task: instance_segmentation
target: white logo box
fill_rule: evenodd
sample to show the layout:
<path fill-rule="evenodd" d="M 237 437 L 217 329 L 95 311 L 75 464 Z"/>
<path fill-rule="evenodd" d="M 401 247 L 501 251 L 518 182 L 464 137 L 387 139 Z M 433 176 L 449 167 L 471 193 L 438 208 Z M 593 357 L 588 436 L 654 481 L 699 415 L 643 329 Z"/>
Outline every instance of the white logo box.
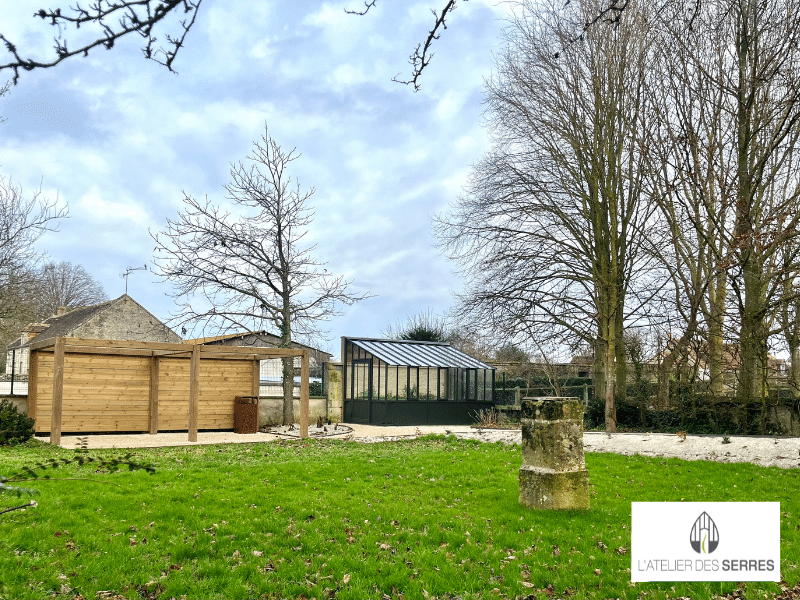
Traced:
<path fill-rule="evenodd" d="M 780 581 L 780 502 L 633 502 L 631 509 L 631 582 L 679 581 Z"/>

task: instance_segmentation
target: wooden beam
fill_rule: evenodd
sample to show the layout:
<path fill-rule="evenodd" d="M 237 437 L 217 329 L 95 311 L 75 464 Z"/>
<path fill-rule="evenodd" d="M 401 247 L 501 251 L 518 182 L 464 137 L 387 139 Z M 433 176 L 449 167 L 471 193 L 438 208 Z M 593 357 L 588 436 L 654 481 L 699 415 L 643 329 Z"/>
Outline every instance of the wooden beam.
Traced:
<path fill-rule="evenodd" d="M 304 350 L 291 348 L 279 348 L 246 346 L 234 346 L 200 345 L 201 351 L 204 355 L 223 354 L 239 354 L 271 357 L 275 358 L 301 356 Z"/>
<path fill-rule="evenodd" d="M 133 348 L 153 350 L 190 351 L 192 347 L 188 347 L 184 344 L 178 343 L 154 342 L 144 341 L 117 340 L 82 338 L 66 338 L 66 344 L 72 346 L 79 346 L 93 348 Z"/>
<path fill-rule="evenodd" d="M 253 370 L 252 391 L 252 395 L 257 397 L 260 396 L 260 360 L 253 360 Z"/>
<path fill-rule="evenodd" d="M 201 346 L 195 345 L 192 350 L 190 373 L 189 410 L 188 435 L 188 441 L 193 442 L 197 442 L 198 424 L 198 405 L 200 382 L 199 374 L 200 368 L 200 358 Z"/>
<path fill-rule="evenodd" d="M 149 434 L 156 434 L 158 431 L 158 423 L 159 401 L 158 389 L 159 377 L 159 357 L 153 356 L 150 361 L 149 401 Z"/>
<path fill-rule="evenodd" d="M 181 357 L 190 358 L 193 349 L 185 345 L 172 345 L 176 347 L 170 349 L 145 347 L 145 342 L 135 344 L 112 341 L 114 343 L 103 345 L 87 345 L 71 343 L 69 337 L 66 341 L 65 352 L 73 354 L 89 354 L 131 356 L 159 356 L 180 358 Z M 216 347 L 200 346 L 203 358 L 223 360 L 250 360 L 301 356 L 302 350 L 291 349 L 240 347 Z M 54 345 L 46 343 L 35 350 L 45 353 L 54 352 Z"/>
<path fill-rule="evenodd" d="M 97 347 L 74 345 L 67 343 L 65 346 L 65 353 L 70 354 L 93 354 L 102 355 L 125 356 L 137 356 L 148 357 L 153 356 L 160 351 L 136 348 L 119 348 Z"/>
<path fill-rule="evenodd" d="M 110 349 L 119 348 L 133 348 L 153 350 L 191 351 L 191 348 L 184 344 L 154 342 L 111 340 L 79 338 L 65 338 L 65 344 L 68 346 L 75 346 L 87 348 L 106 348 Z M 30 347 L 34 350 L 40 350 L 54 347 L 56 340 L 51 338 L 33 342 Z"/>
<path fill-rule="evenodd" d="M 309 414 L 309 350 L 303 350 L 301 358 L 301 381 L 300 404 L 300 438 L 308 438 Z"/>
<path fill-rule="evenodd" d="M 53 393 L 51 417 L 50 440 L 51 444 L 59 445 L 61 438 L 62 415 L 63 395 L 64 363 L 65 354 L 64 349 L 65 345 L 64 338 L 59 337 L 56 341 L 55 346 L 53 389 Z"/>
<path fill-rule="evenodd" d="M 29 352 L 28 391 L 28 416 L 33 419 L 36 420 L 37 398 L 38 359 L 38 354 L 33 352 Z"/>

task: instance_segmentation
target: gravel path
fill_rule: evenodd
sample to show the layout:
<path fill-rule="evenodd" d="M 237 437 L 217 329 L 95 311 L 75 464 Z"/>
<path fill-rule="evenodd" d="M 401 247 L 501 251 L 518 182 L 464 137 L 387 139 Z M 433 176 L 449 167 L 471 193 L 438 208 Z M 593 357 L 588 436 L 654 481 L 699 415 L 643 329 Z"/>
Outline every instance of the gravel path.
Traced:
<path fill-rule="evenodd" d="M 777 466 L 783 468 L 800 468 L 800 438 L 748 437 L 730 436 L 730 443 L 724 443 L 723 436 L 709 435 L 688 435 L 684 440 L 676 434 L 654 434 L 585 432 L 584 447 L 587 452 L 608 452 L 626 455 L 636 454 L 722 462 L 749 462 L 764 466 Z M 272 433 L 238 434 L 229 431 L 198 432 L 198 442 L 189 442 L 187 433 L 84 435 L 63 435 L 60 444 L 65 448 L 77 448 L 85 444 L 89 448 L 134 448 L 201 445 L 207 444 L 269 442 L 296 436 L 296 432 L 287 431 L 283 428 L 274 428 Z M 328 425 L 328 431 L 318 430 L 314 425 L 309 428 L 310 437 L 329 437 L 367 443 L 408 439 L 429 434 L 453 434 L 459 438 L 521 445 L 521 432 L 517 430 L 480 430 L 465 426 L 384 427 L 349 424 L 344 428 L 335 430 Z M 49 441 L 49 437 L 39 437 L 44 441 Z"/>

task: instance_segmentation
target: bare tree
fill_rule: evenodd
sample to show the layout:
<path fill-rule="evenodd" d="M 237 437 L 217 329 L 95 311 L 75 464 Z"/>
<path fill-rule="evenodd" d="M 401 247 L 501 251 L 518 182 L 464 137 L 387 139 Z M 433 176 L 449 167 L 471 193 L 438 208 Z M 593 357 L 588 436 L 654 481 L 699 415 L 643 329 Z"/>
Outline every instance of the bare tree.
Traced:
<path fill-rule="evenodd" d="M 724 341 L 735 341 L 740 359 L 738 397 L 745 401 L 766 397 L 769 339 L 783 329 L 791 330 L 786 303 L 792 301 L 794 282 L 800 267 L 796 239 L 800 222 L 800 168 L 796 157 L 800 131 L 800 89 L 798 35 L 800 3 L 795 0 L 704 0 L 689 14 L 680 5 L 659 11 L 660 58 L 650 90 L 656 96 L 651 106 L 659 128 L 642 153 L 654 170 L 652 194 L 667 225 L 670 249 L 661 256 L 663 266 L 670 276 L 679 333 L 669 339 L 671 358 L 661 365 L 662 396 L 673 361 L 692 344 L 708 357 L 712 394 L 722 394 Z"/>
<path fill-rule="evenodd" d="M 58 201 L 51 201 L 42 197 L 40 190 L 35 190 L 27 200 L 20 187 L 13 184 L 11 180 L 0 175 L 0 343 L 4 346 L 19 333 L 20 329 L 36 318 L 36 306 L 34 300 L 35 268 L 42 255 L 33 246 L 45 232 L 56 230 L 57 220 L 68 216 L 68 208 L 59 206 Z M 11 84 L 7 83 L 0 88 L 0 98 L 8 93 Z M 3 352 L 1 363 L 6 358 Z"/>
<path fill-rule="evenodd" d="M 421 341 L 440 342 L 450 342 L 451 333 L 445 318 L 434 314 L 429 308 L 427 311 L 418 313 L 409 317 L 404 321 L 398 321 L 394 326 L 389 325 L 383 333 L 386 337 L 392 339 Z"/>
<path fill-rule="evenodd" d="M 707 0 L 705 4 L 714 16 L 713 34 L 724 38 L 729 42 L 724 59 L 730 68 L 718 84 L 724 91 L 732 116 L 731 136 L 736 163 L 736 178 L 734 216 L 731 234 L 732 260 L 736 267 L 736 276 L 729 279 L 738 310 L 740 351 L 742 363 L 739 372 L 738 398 L 748 400 L 764 397 L 763 384 L 766 380 L 768 347 L 772 321 L 783 293 L 782 279 L 787 277 L 785 252 L 797 235 L 800 222 L 800 172 L 795 154 L 800 138 L 800 3 L 796 0 Z"/>
<path fill-rule="evenodd" d="M 93 305 L 109 300 L 102 285 L 93 278 L 81 265 L 63 261 L 57 263 L 51 261 L 41 266 L 36 273 L 36 299 L 38 318 L 42 319 L 55 314 L 59 308 L 63 307 L 69 309 Z"/>
<path fill-rule="evenodd" d="M 662 227 L 652 229 L 648 237 L 649 249 L 658 259 L 667 282 L 651 323 L 664 343 L 659 362 L 659 404 L 665 407 L 669 399 L 669 382 L 674 368 L 701 333 L 707 338 L 706 351 L 710 365 L 711 391 L 718 396 L 722 394 L 722 363 L 728 268 L 730 264 L 730 230 L 735 194 L 735 157 L 731 144 L 730 111 L 725 102 L 725 94 L 716 83 L 728 67 L 722 58 L 727 40 L 694 31 L 687 34 L 685 24 L 662 13 L 654 24 L 659 41 L 648 88 L 653 125 L 647 138 L 642 139 L 642 156 L 649 172 L 650 195 L 658 208 Z M 697 19 L 708 25 L 707 16 L 692 15 L 698 28 Z"/>
<path fill-rule="evenodd" d="M 589 0 L 572 4 L 569 20 L 561 13 L 527 1 L 507 32 L 508 47 L 497 61 L 497 76 L 487 83 L 488 122 L 494 141 L 493 148 L 474 169 L 467 192 L 456 204 L 451 215 L 437 218 L 438 233 L 451 257 L 460 262 L 469 284 L 461 299 L 462 314 L 496 329 L 542 344 L 591 344 L 595 352 L 596 393 L 606 404 L 606 429 L 616 429 L 616 393 L 624 394 L 626 367 L 623 333 L 626 320 L 637 310 L 636 303 L 627 304 L 636 281 L 649 267 L 641 251 L 642 233 L 652 210 L 642 199 L 642 175 L 635 133 L 646 126 L 642 91 L 648 49 L 646 36 L 642 35 L 645 14 L 639 10 L 639 23 L 632 18 L 610 32 L 588 29 L 579 45 L 567 43 L 601 4 Z"/>
<path fill-rule="evenodd" d="M 14 185 L 10 180 L 0 175 L 0 320 L 17 316 L 21 310 L 27 311 L 26 305 L 30 289 L 35 280 L 34 267 L 41 256 L 33 246 L 46 231 L 56 231 L 56 220 L 67 217 L 67 209 L 58 205 L 58 200 L 49 200 L 42 197 L 40 190 L 36 190 L 26 200 L 20 187 Z"/>
<path fill-rule="evenodd" d="M 295 335 L 310 341 L 322 335 L 321 322 L 337 314 L 339 304 L 350 305 L 369 296 L 350 292 L 345 277 L 331 275 L 312 255 L 315 247 L 301 245 L 314 216 L 307 204 L 315 189 L 303 193 L 286 171 L 300 155 L 293 149 L 287 153 L 265 132 L 260 141 L 255 142 L 250 167 L 240 163 L 231 165 L 231 182 L 226 187 L 229 197 L 240 216 L 235 218 L 230 211 L 184 194 L 184 208 L 176 220 L 168 220 L 164 232 L 151 234 L 156 243 L 154 263 L 161 277 L 175 285 L 180 310 L 172 320 L 184 324 L 193 323 L 224 330 L 261 330 L 265 322 L 271 324 L 280 334 L 282 347 L 290 347 Z M 294 371 L 292 359 L 285 359 L 283 373 L 285 424 L 294 423 L 293 403 Z"/>

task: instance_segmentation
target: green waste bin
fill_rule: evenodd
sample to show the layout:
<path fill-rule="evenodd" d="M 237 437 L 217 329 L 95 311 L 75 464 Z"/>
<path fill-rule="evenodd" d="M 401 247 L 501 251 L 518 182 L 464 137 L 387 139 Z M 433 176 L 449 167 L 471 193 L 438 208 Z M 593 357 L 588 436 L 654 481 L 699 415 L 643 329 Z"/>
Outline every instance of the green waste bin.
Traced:
<path fill-rule="evenodd" d="M 258 396 L 236 396 L 234 402 L 234 433 L 239 434 L 248 434 L 257 433 L 258 429 Z"/>

